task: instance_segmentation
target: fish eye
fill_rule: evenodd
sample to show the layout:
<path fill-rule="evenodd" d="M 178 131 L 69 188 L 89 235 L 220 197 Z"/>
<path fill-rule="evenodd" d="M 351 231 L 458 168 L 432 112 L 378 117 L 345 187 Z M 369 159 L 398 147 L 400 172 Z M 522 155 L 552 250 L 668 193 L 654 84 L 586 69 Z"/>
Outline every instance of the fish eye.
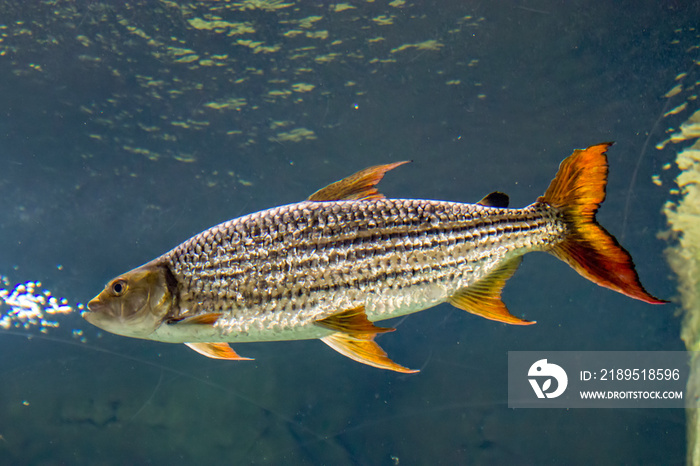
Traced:
<path fill-rule="evenodd" d="M 127 288 L 127 282 L 124 280 L 119 279 L 113 282 L 111 286 L 111 290 L 113 294 L 117 297 L 123 295 Z"/>

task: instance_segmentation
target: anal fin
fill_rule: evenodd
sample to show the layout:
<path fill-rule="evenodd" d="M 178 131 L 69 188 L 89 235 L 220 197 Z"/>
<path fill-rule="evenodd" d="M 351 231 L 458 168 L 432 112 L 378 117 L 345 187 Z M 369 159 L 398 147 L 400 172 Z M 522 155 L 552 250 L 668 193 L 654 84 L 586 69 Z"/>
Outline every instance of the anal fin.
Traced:
<path fill-rule="evenodd" d="M 358 334 L 337 333 L 321 338 L 323 342 L 341 354 L 358 362 L 378 368 L 404 373 L 416 373 L 418 370 L 409 369 L 394 362 L 388 357 L 386 353 L 374 340 L 375 334 Z"/>
<path fill-rule="evenodd" d="M 501 300 L 501 292 L 506 282 L 515 272 L 522 261 L 522 255 L 506 262 L 480 281 L 466 288 L 461 289 L 452 296 L 448 298 L 448 302 L 454 306 L 461 309 L 488 319 L 515 325 L 530 325 L 536 322 L 524 320 L 512 315 Z"/>
<path fill-rule="evenodd" d="M 199 342 L 195 343 L 186 343 L 184 344 L 198 353 L 213 359 L 240 360 L 252 360 L 252 358 L 241 357 L 226 343 L 222 342 L 218 343 Z"/>
<path fill-rule="evenodd" d="M 394 328 L 390 328 L 378 327 L 368 320 L 366 315 L 364 306 L 362 305 L 355 308 L 343 311 L 320 320 L 316 321 L 315 324 L 331 330 L 337 331 L 349 334 L 374 334 L 394 331 Z"/>

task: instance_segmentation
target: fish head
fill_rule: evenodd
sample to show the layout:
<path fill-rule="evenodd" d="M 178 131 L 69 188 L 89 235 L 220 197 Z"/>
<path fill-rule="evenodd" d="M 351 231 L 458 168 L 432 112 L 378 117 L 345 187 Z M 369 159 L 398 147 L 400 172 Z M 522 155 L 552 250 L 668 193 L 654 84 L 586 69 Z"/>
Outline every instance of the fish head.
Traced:
<path fill-rule="evenodd" d="M 106 331 L 123 336 L 148 339 L 151 334 L 162 324 L 174 304 L 174 294 L 173 277 L 166 265 L 147 264 L 115 278 L 108 283 L 103 291 L 88 303 L 88 311 L 82 315 L 88 322 Z"/>

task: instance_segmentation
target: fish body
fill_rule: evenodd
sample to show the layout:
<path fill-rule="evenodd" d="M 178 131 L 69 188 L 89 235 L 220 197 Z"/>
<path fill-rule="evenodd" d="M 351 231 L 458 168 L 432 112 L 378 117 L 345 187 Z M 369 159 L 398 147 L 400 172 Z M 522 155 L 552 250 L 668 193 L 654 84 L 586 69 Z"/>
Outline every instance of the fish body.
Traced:
<path fill-rule="evenodd" d="M 494 192 L 477 204 L 411 199 L 386 199 L 373 188 L 386 172 L 402 163 L 371 167 L 314 193 L 308 200 L 239 217 L 206 230 L 154 260 L 111 281 L 102 293 L 90 302 L 84 317 L 99 327 L 121 335 L 175 343 L 184 343 L 206 356 L 225 359 L 242 359 L 226 343 L 233 342 L 318 339 L 345 355 L 368 365 L 403 372 L 414 372 L 391 361 L 374 340 L 376 335 L 393 329 L 375 326 L 374 322 L 409 314 L 446 302 L 483 317 L 512 324 L 533 324 L 510 314 L 499 297 L 504 284 L 516 270 L 524 253 L 546 250 L 569 263 L 576 271 L 599 284 L 650 303 L 663 303 L 643 290 L 628 253 L 593 218 L 603 198 L 607 174 L 606 143 L 577 151 L 565 160 L 547 192 L 532 205 L 519 209 L 507 208 L 507 196 Z"/>
<path fill-rule="evenodd" d="M 377 199 L 373 200 L 321 202 L 308 201 L 275 208 L 238 218 L 214 227 L 190 239 L 147 266 L 163 266 L 170 270 L 180 286 L 180 301 L 168 318 L 177 320 L 197 315 L 201 311 L 222 313 L 216 324 L 194 338 L 181 332 L 186 326 L 168 325 L 157 328 L 153 339 L 170 342 L 223 340 L 233 342 L 319 338 L 333 332 L 314 323 L 344 310 L 364 306 L 368 320 L 379 321 L 412 313 L 444 302 L 457 291 L 480 281 L 503 262 L 529 251 L 545 249 L 565 236 L 565 226 L 549 206 L 541 204 L 522 209 L 504 209 L 472 204 L 425 200 Z"/>

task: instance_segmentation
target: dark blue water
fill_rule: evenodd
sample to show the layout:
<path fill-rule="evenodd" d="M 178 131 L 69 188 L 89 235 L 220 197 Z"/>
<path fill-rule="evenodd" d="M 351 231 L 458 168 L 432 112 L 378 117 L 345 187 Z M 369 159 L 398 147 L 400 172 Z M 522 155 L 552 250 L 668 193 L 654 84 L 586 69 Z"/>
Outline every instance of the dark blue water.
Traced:
<path fill-rule="evenodd" d="M 0 273 L 15 282 L 35 280 L 72 303 L 87 302 L 113 276 L 146 262 L 209 226 L 245 213 L 300 200 L 322 186 L 366 166 L 409 158 L 413 163 L 387 175 L 380 188 L 389 196 L 475 201 L 494 189 L 509 193 L 512 206 L 525 206 L 542 194 L 560 163 L 573 149 L 611 140 L 609 195 L 597 218 L 631 252 L 644 285 L 655 295 L 670 298 L 675 291 L 657 233 L 665 228 L 661 211 L 669 190 L 649 182 L 675 154 L 652 148 L 664 135 L 665 95 L 677 74 L 692 68 L 698 10 L 696 2 L 408 2 L 288 3 L 255 8 L 224 2 L 133 2 L 127 3 L 1 1 L 0 8 Z M 0 464 L 683 464 L 685 460 L 685 416 L 683 410 L 511 410 L 507 408 L 507 352 L 518 350 L 683 350 L 674 305 L 649 306 L 590 284 L 552 256 L 531 253 L 504 291 L 504 299 L 513 313 L 538 322 L 534 327 L 515 327 L 484 320 L 445 305 L 391 323 L 399 330 L 379 338 L 384 349 L 399 363 L 422 370 L 417 376 L 391 373 L 355 363 L 316 341 L 240 344 L 234 349 L 254 362 L 228 362 L 205 359 L 185 347 L 100 334 L 76 315 L 61 317 L 60 327 L 47 333 L 13 328 L 0 334 Z M 84 330 L 85 344 L 72 336 L 72 329 Z"/>

